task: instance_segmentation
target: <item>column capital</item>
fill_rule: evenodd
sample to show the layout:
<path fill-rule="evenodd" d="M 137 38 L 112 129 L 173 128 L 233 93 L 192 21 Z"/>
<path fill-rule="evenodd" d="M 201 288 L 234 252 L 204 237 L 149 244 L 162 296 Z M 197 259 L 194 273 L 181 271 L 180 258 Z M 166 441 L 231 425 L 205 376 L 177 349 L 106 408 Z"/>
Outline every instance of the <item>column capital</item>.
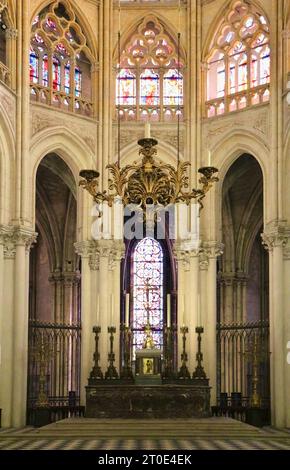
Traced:
<path fill-rule="evenodd" d="M 190 270 L 190 259 L 196 257 L 197 259 L 200 253 L 200 248 L 191 248 L 182 242 L 179 243 L 176 243 L 174 247 L 174 252 L 177 262 L 182 264 L 182 265 L 186 272 Z"/>
<path fill-rule="evenodd" d="M 93 251 L 94 243 L 92 240 L 83 240 L 85 241 L 76 242 L 74 245 L 76 253 L 83 258 L 89 258 Z"/>
<path fill-rule="evenodd" d="M 7 28 L 5 32 L 5 35 L 6 39 L 12 39 L 16 40 L 18 36 L 18 30 L 13 28 Z"/>
<path fill-rule="evenodd" d="M 30 248 L 36 241 L 37 237 L 37 233 L 30 229 L 22 227 L 8 226 L 0 225 L 0 242 L 4 247 L 4 257 L 8 259 L 14 259 L 16 251 L 16 246 L 24 246 L 29 253 Z"/>
<path fill-rule="evenodd" d="M 233 285 L 236 279 L 236 273 L 234 272 L 220 272 L 219 274 L 219 278 L 220 282 L 227 286 L 229 286 Z"/>
<path fill-rule="evenodd" d="M 290 227 L 287 225 L 285 220 L 276 220 L 267 224 L 264 231 L 261 235 L 262 243 L 266 250 L 270 252 L 276 247 L 280 247 L 285 248 L 290 238 Z"/>
<path fill-rule="evenodd" d="M 220 242 L 216 241 L 207 241 L 202 243 L 201 250 L 209 259 L 217 258 L 217 257 L 222 255 L 223 253 L 224 248 L 224 244 Z"/>

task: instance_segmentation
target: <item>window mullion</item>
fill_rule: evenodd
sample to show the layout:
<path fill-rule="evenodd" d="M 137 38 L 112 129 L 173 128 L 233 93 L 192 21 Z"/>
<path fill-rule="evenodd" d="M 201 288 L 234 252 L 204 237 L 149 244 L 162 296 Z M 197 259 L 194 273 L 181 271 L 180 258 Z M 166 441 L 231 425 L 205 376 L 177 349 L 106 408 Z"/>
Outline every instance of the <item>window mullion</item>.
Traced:
<path fill-rule="evenodd" d="M 251 48 L 247 47 L 246 49 L 247 59 L 247 91 L 246 89 L 247 96 L 246 103 L 247 101 L 247 106 L 250 106 L 251 104 L 251 78 L 252 80 L 251 73 L 251 67 L 252 59 Z"/>
<path fill-rule="evenodd" d="M 229 95 L 230 91 L 229 74 L 229 59 L 228 55 L 225 54 L 224 58 L 225 64 L 225 91 L 224 102 L 225 112 L 227 112 L 229 108 Z"/>
<path fill-rule="evenodd" d="M 164 86 L 164 77 L 165 71 L 162 69 L 161 68 L 158 72 L 159 76 L 159 105 L 160 111 L 159 109 L 160 116 L 159 114 L 159 119 L 162 123 L 164 120 L 164 98 L 163 94 Z"/>
<path fill-rule="evenodd" d="M 139 67 L 137 67 L 136 72 L 136 120 L 139 121 L 140 119 L 140 100 L 141 102 L 140 95 L 140 77 L 141 71 Z"/>

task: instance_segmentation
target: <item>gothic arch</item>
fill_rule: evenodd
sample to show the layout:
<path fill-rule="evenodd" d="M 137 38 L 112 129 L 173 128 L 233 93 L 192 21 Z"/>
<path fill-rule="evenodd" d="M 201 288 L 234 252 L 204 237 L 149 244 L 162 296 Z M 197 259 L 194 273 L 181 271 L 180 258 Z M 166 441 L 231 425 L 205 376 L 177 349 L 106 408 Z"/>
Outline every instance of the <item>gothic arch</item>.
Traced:
<path fill-rule="evenodd" d="M 7 224 L 10 220 L 12 198 L 11 197 L 13 189 L 15 157 L 14 134 L 11 124 L 6 111 L 2 104 L 0 102 L 0 114 L 3 118 L 0 125 L 0 223 Z"/>
<path fill-rule="evenodd" d="M 95 35 L 92 29 L 90 24 L 86 18 L 83 12 L 79 7 L 79 6 L 75 0 L 59 0 L 63 4 L 68 6 L 68 8 L 75 12 L 77 18 L 83 31 L 89 42 L 92 51 L 93 56 L 97 61 L 98 55 L 97 40 Z M 33 11 L 33 13 L 30 18 L 30 22 L 32 25 L 33 20 L 37 14 L 41 12 L 45 8 L 49 5 L 57 1 L 57 0 L 44 0 L 37 5 L 37 7 Z"/>
<path fill-rule="evenodd" d="M 233 5 L 240 0 L 225 0 L 223 7 L 221 8 L 218 16 L 214 18 L 208 29 L 205 40 L 203 44 L 202 53 L 202 60 L 205 61 L 211 47 L 215 34 L 225 18 L 232 8 Z M 270 23 L 269 17 L 267 14 L 264 7 L 260 4 L 262 3 L 255 0 L 256 1 L 251 1 L 251 7 L 256 8 L 262 12 L 266 19 L 269 25 Z M 241 0 L 241 3 L 244 3 L 244 0 Z"/>
<path fill-rule="evenodd" d="M 166 31 L 166 35 L 177 45 L 177 36 L 178 32 L 176 27 L 169 22 L 167 18 L 155 11 L 154 14 L 143 14 L 136 18 L 136 16 L 130 24 L 126 24 L 124 28 L 125 30 L 123 33 L 121 30 L 121 50 L 125 47 L 134 33 L 142 24 L 151 20 L 156 21 L 162 26 L 164 31 Z M 186 49 L 182 34 L 181 35 L 180 54 L 183 61 L 186 63 Z M 118 62 L 118 42 L 116 42 L 113 51 L 113 62 L 116 63 Z"/>
<path fill-rule="evenodd" d="M 222 189 L 227 172 L 234 162 L 236 160 L 245 153 L 253 156 L 257 161 L 260 166 L 263 175 L 264 201 L 264 220 L 268 220 L 270 215 L 268 214 L 270 205 L 269 204 L 271 196 L 270 185 L 270 176 L 267 163 L 269 157 L 269 153 L 264 141 L 249 131 L 246 136 L 244 131 L 237 130 L 235 133 L 229 131 L 225 137 L 219 140 L 212 148 L 213 165 L 219 168 L 219 183 L 211 190 L 214 192 L 213 199 L 215 202 L 215 207 L 213 207 L 211 212 L 212 216 L 215 220 L 216 234 L 218 241 L 220 239 L 222 223 L 221 218 L 222 196 Z"/>
<path fill-rule="evenodd" d="M 64 127 L 46 129 L 38 133 L 33 137 L 30 150 L 32 171 L 30 176 L 31 180 L 31 187 L 35 187 L 37 169 L 42 159 L 47 155 L 51 153 L 56 153 L 65 162 L 72 173 L 77 187 L 79 179 L 79 173 L 82 168 L 96 168 L 95 158 L 92 151 L 83 140 L 79 139 L 74 133 Z M 77 191 L 78 201 L 78 217 L 80 212 L 84 195 L 82 191 Z M 31 208 L 33 221 L 35 217 L 35 191 L 32 192 Z M 83 217 L 88 216 L 87 214 L 83 214 Z"/>

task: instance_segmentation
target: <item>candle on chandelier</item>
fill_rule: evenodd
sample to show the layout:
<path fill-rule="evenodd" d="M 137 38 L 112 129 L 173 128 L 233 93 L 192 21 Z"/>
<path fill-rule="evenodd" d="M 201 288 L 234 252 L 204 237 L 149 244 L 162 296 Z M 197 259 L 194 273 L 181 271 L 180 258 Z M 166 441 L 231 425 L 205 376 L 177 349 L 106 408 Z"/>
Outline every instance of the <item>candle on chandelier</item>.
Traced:
<path fill-rule="evenodd" d="M 169 328 L 171 325 L 171 294 L 167 294 L 167 327 Z"/>
<path fill-rule="evenodd" d="M 129 312 L 130 298 L 130 294 L 128 293 L 126 293 L 125 302 L 125 326 L 128 327 L 129 327 Z"/>
<path fill-rule="evenodd" d="M 208 153 L 208 167 L 211 167 L 211 152 L 209 148 Z"/>
<path fill-rule="evenodd" d="M 151 123 L 147 122 L 145 124 L 145 138 L 151 138 L 151 135 L 150 124 Z"/>

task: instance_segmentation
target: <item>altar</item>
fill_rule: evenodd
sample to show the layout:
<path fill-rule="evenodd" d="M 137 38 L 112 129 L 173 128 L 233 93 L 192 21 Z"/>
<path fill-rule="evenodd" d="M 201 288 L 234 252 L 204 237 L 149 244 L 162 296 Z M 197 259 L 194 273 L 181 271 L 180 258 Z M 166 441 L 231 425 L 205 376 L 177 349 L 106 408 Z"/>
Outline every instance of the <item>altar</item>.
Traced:
<path fill-rule="evenodd" d="M 198 339 L 197 365 L 193 375 L 189 373 L 187 366 L 187 354 L 185 350 L 185 336 L 188 328 L 183 328 L 183 343 L 182 362 L 178 373 L 172 366 L 172 348 L 169 348 L 173 328 L 166 330 L 164 348 L 163 352 L 155 347 L 149 322 L 144 328 L 144 340 L 143 347 L 135 352 L 135 373 L 133 373 L 130 360 L 129 348 L 130 328 L 126 327 L 123 328 L 125 351 L 125 362 L 119 375 L 114 365 L 115 357 L 113 350 L 113 337 L 114 329 L 110 328 L 110 348 L 108 369 L 104 377 L 98 363 L 99 357 L 98 346 L 99 328 L 94 328 L 96 349 L 94 356 L 94 366 L 91 372 L 86 390 L 86 404 L 85 417 L 91 418 L 194 418 L 210 417 L 210 390 L 209 381 L 202 366 L 201 337 L 202 329 L 197 327 Z"/>
<path fill-rule="evenodd" d="M 208 383 L 202 383 L 198 381 L 189 381 L 177 383 L 145 386 L 146 385 L 127 384 L 123 384 L 115 382 L 110 384 L 100 384 L 86 387 L 86 407 L 85 416 L 88 418 L 145 418 L 190 418 L 194 417 L 201 418 L 210 416 L 210 388 Z"/>

